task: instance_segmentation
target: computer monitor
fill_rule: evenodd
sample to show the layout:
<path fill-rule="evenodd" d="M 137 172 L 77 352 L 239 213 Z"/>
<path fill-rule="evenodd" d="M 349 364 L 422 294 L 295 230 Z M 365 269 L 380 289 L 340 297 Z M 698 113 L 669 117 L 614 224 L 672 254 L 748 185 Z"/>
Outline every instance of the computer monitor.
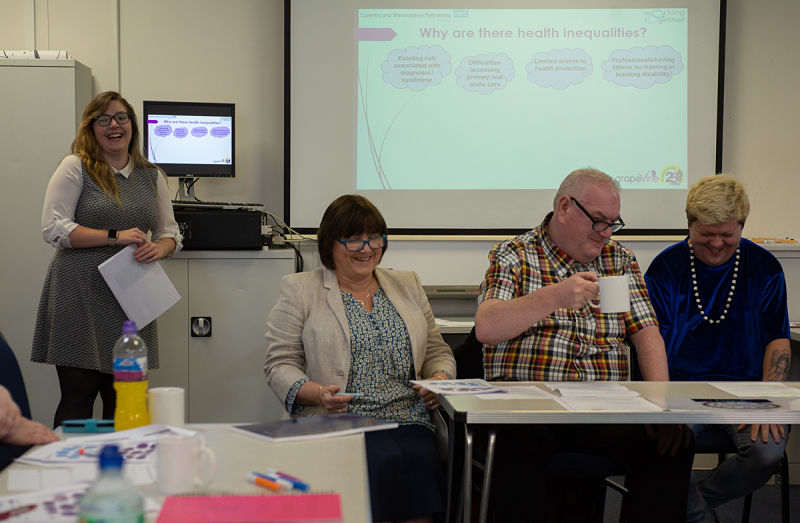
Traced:
<path fill-rule="evenodd" d="M 180 199 L 193 199 L 193 183 L 200 177 L 235 177 L 235 103 L 170 102 L 166 101 L 143 101 L 143 145 L 145 157 L 160 167 L 168 176 L 179 177 L 181 181 Z M 188 188 L 188 195 L 183 191 Z"/>

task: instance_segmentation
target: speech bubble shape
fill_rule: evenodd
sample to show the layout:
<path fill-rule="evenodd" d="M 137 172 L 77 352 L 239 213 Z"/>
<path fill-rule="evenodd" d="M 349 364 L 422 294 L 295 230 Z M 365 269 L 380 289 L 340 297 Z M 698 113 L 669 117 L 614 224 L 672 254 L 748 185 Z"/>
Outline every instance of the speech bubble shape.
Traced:
<path fill-rule="evenodd" d="M 223 126 L 219 126 L 211 129 L 210 133 L 212 137 L 223 138 L 229 136 L 231 131 L 229 127 Z"/>
<path fill-rule="evenodd" d="M 192 128 L 191 132 L 192 136 L 197 138 L 201 138 L 205 137 L 208 133 L 208 129 L 205 127 L 201 127 L 200 126 Z"/>
<path fill-rule="evenodd" d="M 571 86 L 582 83 L 585 77 L 589 76 L 593 71 L 592 59 L 585 50 L 577 48 L 575 49 L 560 49 L 537 53 L 532 57 L 530 62 L 526 65 L 527 77 L 529 81 L 541 87 L 563 90 Z"/>
<path fill-rule="evenodd" d="M 165 125 L 159 125 L 154 129 L 154 133 L 156 136 L 163 137 L 169 136 L 172 132 L 172 129 L 170 125 L 163 124 Z"/>
<path fill-rule="evenodd" d="M 483 95 L 488 95 L 496 90 L 506 87 L 515 76 L 514 62 L 506 53 L 487 53 L 464 57 L 455 71 L 457 85 L 468 92 L 477 92 Z"/>
<path fill-rule="evenodd" d="M 636 47 L 628 49 L 621 49 L 613 51 L 602 65 L 604 79 L 621 87 L 627 87 L 631 86 L 641 89 L 647 89 L 658 83 L 666 83 L 683 71 L 684 67 L 681 54 L 668 45 L 658 46 Z"/>
<path fill-rule="evenodd" d="M 438 45 L 431 46 L 410 46 L 403 49 L 395 49 L 388 54 L 386 60 L 381 64 L 382 76 L 383 81 L 398 89 L 407 89 L 417 92 L 441 83 L 444 77 L 450 74 L 452 68 L 450 54 Z"/>
<path fill-rule="evenodd" d="M 185 127 L 179 127 L 175 129 L 174 128 L 173 135 L 175 138 L 183 138 L 187 136 L 189 132 L 187 128 Z"/>

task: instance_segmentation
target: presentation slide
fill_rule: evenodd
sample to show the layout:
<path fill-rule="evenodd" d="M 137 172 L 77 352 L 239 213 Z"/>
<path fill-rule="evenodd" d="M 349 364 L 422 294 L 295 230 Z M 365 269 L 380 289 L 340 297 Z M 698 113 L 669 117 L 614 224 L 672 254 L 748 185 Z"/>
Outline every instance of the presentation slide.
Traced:
<path fill-rule="evenodd" d="M 645 0 L 499 1 L 466 0 L 455 7 L 448 2 L 353 0 L 289 0 L 289 88 L 286 216 L 292 226 L 309 233 L 315 229 L 326 206 L 342 193 L 363 193 L 379 207 L 394 232 L 459 234 L 524 230 L 536 225 L 552 207 L 554 194 L 564 176 L 576 169 L 590 167 L 609 173 L 622 187 L 622 216 L 629 230 L 672 233 L 686 227 L 684 210 L 687 188 L 696 180 L 716 171 L 717 144 L 720 5 L 717 0 Z"/>
<path fill-rule="evenodd" d="M 186 164 L 205 165 L 230 164 L 232 160 L 232 133 L 230 117 L 149 114 L 148 119 L 148 160 L 160 164 Z"/>
<path fill-rule="evenodd" d="M 358 50 L 359 75 L 358 94 L 357 189 L 447 190 L 452 189 L 556 189 L 564 175 L 576 167 L 576 154 L 613 175 L 623 188 L 686 188 L 687 148 L 687 73 L 684 63 L 687 52 L 688 9 L 651 10 L 647 9 L 501 10 L 423 10 L 359 9 Z M 622 154 L 631 147 L 637 154 Z"/>

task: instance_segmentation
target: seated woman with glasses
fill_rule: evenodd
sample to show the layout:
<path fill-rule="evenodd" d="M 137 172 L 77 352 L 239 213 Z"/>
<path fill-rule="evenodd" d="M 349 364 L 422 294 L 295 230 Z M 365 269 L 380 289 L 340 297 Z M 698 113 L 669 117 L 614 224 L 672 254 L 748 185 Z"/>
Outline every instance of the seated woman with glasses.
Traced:
<path fill-rule="evenodd" d="M 415 379 L 454 379 L 456 366 L 450 348 L 442 339 L 418 276 L 412 272 L 377 268 L 387 247 L 387 225 L 377 208 L 363 196 L 345 194 L 332 202 L 325 212 L 318 230 L 318 248 L 323 267 L 283 277 L 279 300 L 267 318 L 267 350 L 265 368 L 268 384 L 292 417 L 326 413 L 349 412 L 398 423 L 398 429 L 367 432 L 365 436 L 373 521 L 431 521 L 433 514 L 443 512 L 444 505 L 431 412 L 439 406 L 436 395 L 409 382 Z"/>
<path fill-rule="evenodd" d="M 99 392 L 103 402 L 102 417 L 107 420 L 114 417 L 116 397 L 113 387 L 112 350 L 127 317 L 98 270 L 99 265 L 128 245 L 137 246 L 132 256 L 138 263 L 151 263 L 171 255 L 181 247 L 181 236 L 174 215 L 165 175 L 142 155 L 139 140 L 139 129 L 134 109 L 119 93 L 108 91 L 97 95 L 86 106 L 69 155 L 64 158 L 54 172 L 47 187 L 42 216 L 43 238 L 56 249 L 45 279 L 36 320 L 31 361 L 56 365 L 61 395 L 54 419 L 54 428 L 64 420 L 92 418 L 94 401 Z M 158 339 L 156 325 L 153 321 L 138 332 L 147 344 L 149 368 L 158 368 Z"/>

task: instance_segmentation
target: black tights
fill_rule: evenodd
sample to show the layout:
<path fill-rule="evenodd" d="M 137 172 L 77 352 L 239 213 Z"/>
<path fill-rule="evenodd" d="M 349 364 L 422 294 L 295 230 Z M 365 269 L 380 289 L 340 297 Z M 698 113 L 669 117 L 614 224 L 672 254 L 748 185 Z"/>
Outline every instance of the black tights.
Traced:
<path fill-rule="evenodd" d="M 116 395 L 113 385 L 113 375 L 93 370 L 61 366 L 56 366 L 61 394 L 61 398 L 55 414 L 53 424 L 54 428 L 60 426 L 64 420 L 73 419 L 87 419 L 93 417 L 93 408 L 96 396 L 100 394 L 103 406 L 102 419 L 113 419 L 116 401 Z"/>

